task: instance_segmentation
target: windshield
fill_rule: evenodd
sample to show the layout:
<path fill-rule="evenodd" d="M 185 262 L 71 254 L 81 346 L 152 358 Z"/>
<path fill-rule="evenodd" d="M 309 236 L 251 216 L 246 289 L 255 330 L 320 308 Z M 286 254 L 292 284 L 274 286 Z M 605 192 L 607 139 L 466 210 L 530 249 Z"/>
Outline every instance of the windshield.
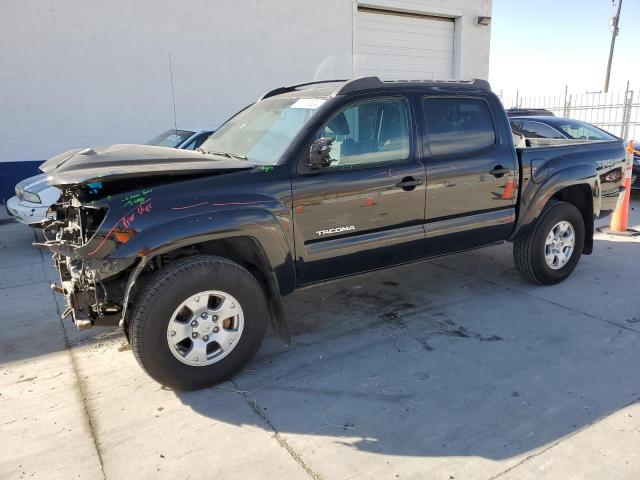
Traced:
<path fill-rule="evenodd" d="M 560 129 L 572 138 L 584 140 L 615 140 L 616 137 L 602 130 L 587 123 L 580 121 L 571 120 L 571 121 L 564 123 L 559 123 L 555 126 Z"/>
<path fill-rule="evenodd" d="M 148 145 L 170 147 L 175 148 L 188 138 L 192 136 L 195 132 L 183 130 L 168 130 L 153 138 L 144 144 Z"/>
<path fill-rule="evenodd" d="M 205 142 L 199 147 L 202 151 L 221 154 L 246 159 L 255 163 L 270 165 L 274 165 L 278 163 L 282 155 L 291 142 L 319 107 L 324 103 L 325 99 L 315 98 L 274 97 L 261 100 L 239 113 L 222 126 Z"/>

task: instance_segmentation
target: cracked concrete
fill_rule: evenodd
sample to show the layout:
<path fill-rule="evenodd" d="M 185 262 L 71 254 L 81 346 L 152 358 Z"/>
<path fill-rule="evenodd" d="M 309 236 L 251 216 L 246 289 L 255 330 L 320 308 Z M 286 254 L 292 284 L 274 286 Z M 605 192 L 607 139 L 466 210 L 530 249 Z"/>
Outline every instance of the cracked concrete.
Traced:
<path fill-rule="evenodd" d="M 0 478 L 202 478 L 345 479 L 349 478 L 522 479 L 637 479 L 640 475 L 640 381 L 636 371 L 640 360 L 640 284 L 636 281 L 640 243 L 597 234 L 594 255 L 583 257 L 575 273 L 563 284 L 551 287 L 530 286 L 514 272 L 509 244 L 337 281 L 299 292 L 286 300 L 295 340 L 287 347 L 269 335 L 254 362 L 231 382 L 198 392 L 172 392 L 151 381 L 136 364 L 121 332 L 100 328 L 78 333 L 68 321 L 60 322 L 48 283 L 55 275 L 39 252 L 29 246 L 32 233 L 18 224 L 0 224 L 0 317 L 4 332 L 0 338 Z M 631 224 L 640 225 L 640 203 L 635 199 Z"/>
<path fill-rule="evenodd" d="M 289 454 L 309 475 L 309 476 L 315 480 L 320 480 L 321 477 L 309 467 L 299 453 L 295 451 L 279 433 L 267 416 L 260 408 L 255 401 L 250 400 L 246 395 L 246 392 L 241 392 L 247 403 L 258 416 L 264 420 L 264 421 L 274 433 L 274 437 L 278 442 Z M 236 384 L 231 381 L 232 384 Z"/>

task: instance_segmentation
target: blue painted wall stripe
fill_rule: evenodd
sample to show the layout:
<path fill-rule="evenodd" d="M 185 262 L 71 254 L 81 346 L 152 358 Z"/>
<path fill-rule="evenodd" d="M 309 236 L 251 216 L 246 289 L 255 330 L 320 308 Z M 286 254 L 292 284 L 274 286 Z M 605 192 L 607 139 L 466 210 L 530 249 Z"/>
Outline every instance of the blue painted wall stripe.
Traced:
<path fill-rule="evenodd" d="M 37 168 L 43 163 L 43 159 L 38 161 L 27 161 L 5 162 L 0 162 L 0 200 L 5 200 L 15 195 L 15 186 L 20 180 L 42 173 Z"/>

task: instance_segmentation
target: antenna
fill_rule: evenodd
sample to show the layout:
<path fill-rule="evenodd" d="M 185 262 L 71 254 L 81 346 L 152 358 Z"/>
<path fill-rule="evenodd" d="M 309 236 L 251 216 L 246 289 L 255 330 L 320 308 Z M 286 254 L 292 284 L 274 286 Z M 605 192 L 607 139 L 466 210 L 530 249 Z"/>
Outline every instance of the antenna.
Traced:
<path fill-rule="evenodd" d="M 173 75 L 172 64 L 171 53 L 169 50 L 169 65 L 170 73 L 171 91 L 173 108 L 174 126 L 174 131 L 178 132 L 177 131 L 177 119 L 176 112 L 175 97 L 174 86 Z"/>

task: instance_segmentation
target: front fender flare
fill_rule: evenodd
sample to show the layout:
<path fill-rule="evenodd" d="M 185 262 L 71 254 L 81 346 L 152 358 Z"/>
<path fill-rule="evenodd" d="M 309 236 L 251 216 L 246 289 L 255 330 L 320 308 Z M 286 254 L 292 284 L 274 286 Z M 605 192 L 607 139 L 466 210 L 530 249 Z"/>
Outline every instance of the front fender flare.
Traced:
<path fill-rule="evenodd" d="M 177 249 L 215 240 L 228 239 L 235 237 L 247 237 L 253 239 L 260 251 L 258 255 L 264 258 L 264 275 L 267 289 L 266 293 L 272 318 L 274 330 L 284 341 L 289 342 L 290 338 L 281 297 L 295 290 L 295 268 L 288 238 L 284 231 L 290 225 L 288 219 L 277 220 L 270 212 L 259 209 L 247 209 L 218 212 L 209 212 L 177 219 L 143 230 L 113 253 L 110 257 L 114 259 L 140 257 L 145 263 L 154 257 Z M 142 270 L 135 269 L 127 285 L 127 298 L 132 287 Z"/>

